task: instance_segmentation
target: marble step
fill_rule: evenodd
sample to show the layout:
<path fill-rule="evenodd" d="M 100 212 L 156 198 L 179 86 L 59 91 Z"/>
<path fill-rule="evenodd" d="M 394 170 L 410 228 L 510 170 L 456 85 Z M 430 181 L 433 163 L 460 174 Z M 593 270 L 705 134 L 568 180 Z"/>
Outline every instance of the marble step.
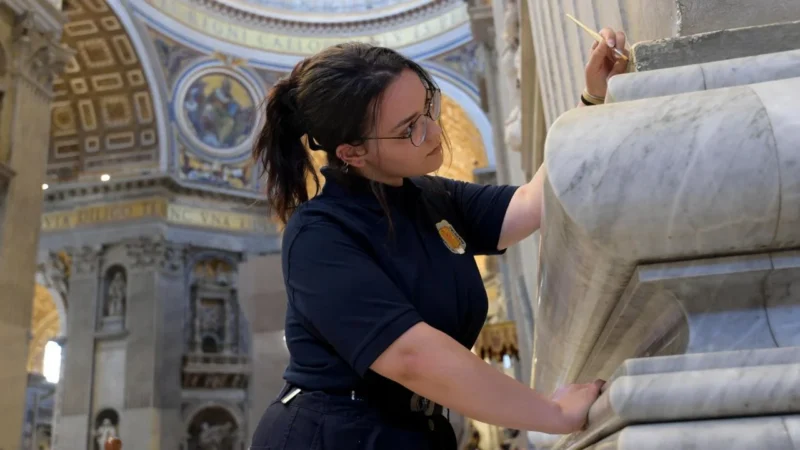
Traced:
<path fill-rule="evenodd" d="M 638 72 L 712 62 L 778 52 L 800 49 L 800 21 L 792 21 L 765 25 L 726 29 L 684 36 L 640 42 L 632 46 L 632 69 Z"/>
<path fill-rule="evenodd" d="M 764 417 L 652 424 L 630 426 L 585 449 L 587 450 L 669 450 L 684 449 L 723 450 L 800 450 L 800 415 Z"/>
<path fill-rule="evenodd" d="M 584 431 L 563 437 L 553 448 L 568 450 L 584 449 L 635 424 L 704 420 L 772 415 L 791 415 L 800 412 L 800 347 L 779 349 L 753 350 L 638 359 L 626 362 L 609 381 L 606 388 L 590 411 L 588 428 Z"/>
<path fill-rule="evenodd" d="M 614 77 L 610 80 L 605 103 L 612 103 L 715 89 L 800 77 L 800 50 L 787 51 L 699 64 L 622 74 Z"/>

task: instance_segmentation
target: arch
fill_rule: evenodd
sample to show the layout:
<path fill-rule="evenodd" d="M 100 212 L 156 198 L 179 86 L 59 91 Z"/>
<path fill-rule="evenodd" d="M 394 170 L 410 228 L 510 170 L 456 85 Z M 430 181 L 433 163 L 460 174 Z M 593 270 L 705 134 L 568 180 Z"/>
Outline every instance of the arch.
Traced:
<path fill-rule="evenodd" d="M 120 0 L 107 0 L 108 4 L 116 14 L 128 34 L 130 40 L 142 63 L 142 68 L 150 87 L 150 93 L 153 100 L 157 125 L 157 131 L 160 143 L 159 148 L 160 169 L 163 173 L 168 170 L 169 156 L 169 135 L 168 114 L 166 110 L 166 102 L 159 87 L 161 78 L 157 73 L 154 65 L 150 63 L 150 55 L 154 53 L 151 41 L 143 39 L 128 10 Z M 141 59 L 146 55 L 147 59 Z"/>
<path fill-rule="evenodd" d="M 196 409 L 193 414 L 189 416 L 184 431 L 186 438 L 185 445 L 188 450 L 198 450 L 202 448 L 204 439 L 209 438 L 217 444 L 229 449 L 243 450 L 244 442 L 248 437 L 244 424 L 243 417 L 237 417 L 237 412 L 225 405 L 219 404 L 213 404 L 205 407 Z"/>
<path fill-rule="evenodd" d="M 59 329 L 59 335 L 56 337 L 66 337 L 68 333 L 67 308 L 66 300 L 62 292 L 55 288 L 50 276 L 41 269 L 36 272 L 35 282 L 38 286 L 42 286 L 46 288 L 55 307 L 58 313 Z"/>
<path fill-rule="evenodd" d="M 30 373 L 42 373 L 43 369 L 44 355 L 45 346 L 47 342 L 62 335 L 60 324 L 60 315 L 50 290 L 44 285 L 37 283 L 35 286 L 31 319 L 31 339 L 29 343 L 27 370 Z"/>
<path fill-rule="evenodd" d="M 488 117 L 474 97 L 473 97 L 448 79 L 443 77 L 441 73 L 436 70 L 434 64 L 425 64 L 426 69 L 430 70 L 443 93 L 453 99 L 464 111 L 471 121 L 474 126 L 479 130 L 482 140 L 483 147 L 486 154 L 488 167 L 495 167 L 496 161 L 493 139 L 492 125 Z"/>
<path fill-rule="evenodd" d="M 184 430 L 188 430 L 190 426 L 197 416 L 204 410 L 212 408 L 219 408 L 224 410 L 230 414 L 234 419 L 236 423 L 236 427 L 240 430 L 246 430 L 246 425 L 244 413 L 238 407 L 226 402 L 214 401 L 206 401 L 197 403 L 189 407 L 184 414 L 183 420 Z"/>

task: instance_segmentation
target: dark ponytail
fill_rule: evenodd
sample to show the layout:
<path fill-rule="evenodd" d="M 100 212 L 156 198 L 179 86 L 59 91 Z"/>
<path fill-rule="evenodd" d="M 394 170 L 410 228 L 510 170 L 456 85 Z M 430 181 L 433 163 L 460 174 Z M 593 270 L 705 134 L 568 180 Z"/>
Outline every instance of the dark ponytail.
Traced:
<path fill-rule="evenodd" d="M 303 142 L 303 137 L 306 133 L 302 118 L 298 111 L 296 94 L 297 88 L 296 77 L 292 75 L 277 82 L 269 92 L 266 103 L 265 124 L 253 148 L 253 158 L 260 161 L 267 178 L 267 192 L 268 202 L 272 212 L 285 224 L 294 210 L 301 204 L 309 199 L 307 184 L 307 176 L 312 176 L 317 187 L 319 183 L 309 152 Z"/>
<path fill-rule="evenodd" d="M 309 199 L 307 179 L 311 178 L 317 191 L 320 185 L 309 150 L 325 151 L 329 168 L 341 170 L 347 166 L 334 153 L 340 144 L 361 145 L 368 134 L 373 128 L 381 95 L 389 85 L 406 69 L 413 70 L 427 87 L 435 87 L 434 81 L 422 67 L 394 50 L 362 43 L 351 42 L 332 46 L 298 63 L 289 77 L 281 80 L 271 89 L 266 102 L 266 122 L 255 144 L 252 156 L 260 162 L 267 177 L 267 197 L 273 214 L 286 223 L 298 206 Z M 381 206 L 388 215 L 389 210 L 382 187 L 373 182 L 373 190 Z"/>

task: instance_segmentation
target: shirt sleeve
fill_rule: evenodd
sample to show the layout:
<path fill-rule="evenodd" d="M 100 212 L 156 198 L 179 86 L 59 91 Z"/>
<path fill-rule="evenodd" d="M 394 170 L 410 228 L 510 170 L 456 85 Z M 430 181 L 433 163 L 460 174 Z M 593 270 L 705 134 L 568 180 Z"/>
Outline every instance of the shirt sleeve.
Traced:
<path fill-rule="evenodd" d="M 289 303 L 328 344 L 363 377 L 371 365 L 393 342 L 414 325 L 423 320 L 411 303 L 389 277 L 358 243 L 336 224 L 321 220 L 305 225 L 299 229 L 289 244 L 285 256 L 286 269 L 285 273 Z"/>
<path fill-rule="evenodd" d="M 465 237 L 468 246 L 472 247 L 471 253 L 481 255 L 491 255 L 505 253 L 497 249 L 505 215 L 511 200 L 518 187 L 505 185 L 485 185 L 441 178 L 454 200 L 456 208 L 460 211 L 463 222 Z"/>

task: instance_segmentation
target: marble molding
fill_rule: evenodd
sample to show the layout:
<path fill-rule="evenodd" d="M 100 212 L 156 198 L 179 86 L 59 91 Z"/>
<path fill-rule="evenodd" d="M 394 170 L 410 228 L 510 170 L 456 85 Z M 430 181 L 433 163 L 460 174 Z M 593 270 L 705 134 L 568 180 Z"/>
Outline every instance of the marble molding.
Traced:
<path fill-rule="evenodd" d="M 709 358 L 687 355 L 635 360 L 636 370 L 623 366 L 614 375 L 589 413 L 589 425 L 586 430 L 563 438 L 553 448 L 575 450 L 585 448 L 633 424 L 730 418 L 800 413 L 800 346 L 794 348 L 720 352 Z"/>
<path fill-rule="evenodd" d="M 786 93 L 800 91 L 800 78 L 772 82 L 577 109 L 560 117 L 550 130 L 546 146 L 544 199 L 536 334 L 534 340 L 534 366 L 533 387 L 547 394 L 560 385 L 595 374 L 581 373 L 639 265 L 752 253 L 773 254 L 780 250 L 800 247 L 800 141 L 796 138 L 800 123 L 800 106 Z M 709 281 L 707 287 L 684 293 L 683 304 L 704 305 L 696 296 L 708 295 L 715 282 Z M 740 261 L 740 271 L 773 272 L 764 259 Z M 779 301 L 790 306 L 799 303 L 796 294 Z M 782 325 L 788 330 L 796 329 L 795 317 Z M 621 344 L 610 336 L 606 343 L 610 349 Z M 704 351 L 715 351 L 713 344 L 703 344 Z M 650 315 L 651 326 L 663 319 Z M 616 355 L 623 360 L 641 354 Z M 727 335 L 706 338 L 713 343 Z M 775 347 L 775 342 L 763 340 L 762 344 Z M 720 314 L 727 314 L 722 301 Z"/>
<path fill-rule="evenodd" d="M 606 99 L 606 103 L 611 103 L 729 87 L 800 77 L 800 49 L 786 52 L 772 53 L 749 57 L 684 66 L 617 75 L 610 80 Z"/>
<path fill-rule="evenodd" d="M 687 449 L 720 450 L 747 450 L 760 449 L 793 450 L 800 449 L 800 415 L 766 417 L 653 424 L 630 426 L 585 450 L 664 450 Z"/>

